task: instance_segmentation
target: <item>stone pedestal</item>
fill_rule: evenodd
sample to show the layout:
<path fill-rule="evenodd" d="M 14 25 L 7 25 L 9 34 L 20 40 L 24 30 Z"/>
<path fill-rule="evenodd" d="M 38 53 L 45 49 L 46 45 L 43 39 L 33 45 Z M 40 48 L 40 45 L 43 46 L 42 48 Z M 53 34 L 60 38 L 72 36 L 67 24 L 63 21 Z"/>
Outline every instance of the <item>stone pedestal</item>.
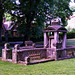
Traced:
<path fill-rule="evenodd" d="M 56 49 L 52 48 L 47 48 L 47 58 L 54 59 L 52 60 L 57 60 L 57 54 Z"/>

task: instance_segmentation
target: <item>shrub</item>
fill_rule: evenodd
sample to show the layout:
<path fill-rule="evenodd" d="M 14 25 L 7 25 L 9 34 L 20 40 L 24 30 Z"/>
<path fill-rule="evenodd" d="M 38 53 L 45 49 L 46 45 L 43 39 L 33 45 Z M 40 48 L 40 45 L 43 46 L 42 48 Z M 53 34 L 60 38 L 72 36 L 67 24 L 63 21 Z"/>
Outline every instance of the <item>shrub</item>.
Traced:
<path fill-rule="evenodd" d="M 70 31 L 72 32 L 67 32 L 67 37 L 68 39 L 75 38 L 75 31 Z"/>

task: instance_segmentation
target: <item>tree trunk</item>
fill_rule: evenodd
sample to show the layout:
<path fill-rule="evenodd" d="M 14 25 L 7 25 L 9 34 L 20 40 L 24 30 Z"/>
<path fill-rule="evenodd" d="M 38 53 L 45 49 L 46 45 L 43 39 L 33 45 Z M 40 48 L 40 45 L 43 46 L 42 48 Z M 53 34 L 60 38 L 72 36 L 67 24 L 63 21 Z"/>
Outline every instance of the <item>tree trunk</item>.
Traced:
<path fill-rule="evenodd" d="M 5 34 L 5 42 L 8 42 L 8 31 L 6 31 Z"/>
<path fill-rule="evenodd" d="M 2 15 L 0 15 L 0 42 L 2 42 L 2 23 L 3 19 Z"/>
<path fill-rule="evenodd" d="M 26 31 L 25 40 L 28 41 L 30 40 L 30 33 L 31 35 L 30 28 L 31 24 L 29 22 L 26 26 Z"/>
<path fill-rule="evenodd" d="M 29 41 L 30 39 L 30 25 L 32 24 L 27 24 L 26 27 L 26 34 L 24 35 L 23 44 L 22 42 L 21 46 L 25 46 L 25 41 Z"/>
<path fill-rule="evenodd" d="M 2 28 L 0 28 L 0 42 L 2 42 Z"/>

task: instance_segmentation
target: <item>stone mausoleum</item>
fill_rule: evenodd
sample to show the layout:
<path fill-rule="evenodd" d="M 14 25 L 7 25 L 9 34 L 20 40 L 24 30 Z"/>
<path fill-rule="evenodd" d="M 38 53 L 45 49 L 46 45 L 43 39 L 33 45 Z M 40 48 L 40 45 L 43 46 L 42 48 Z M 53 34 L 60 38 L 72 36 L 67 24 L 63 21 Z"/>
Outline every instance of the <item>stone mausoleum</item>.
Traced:
<path fill-rule="evenodd" d="M 67 37 L 67 32 L 66 28 L 63 28 L 65 27 L 59 25 L 59 21 L 58 19 L 52 20 L 51 24 L 52 22 L 51 26 L 49 26 L 43 30 L 44 34 L 44 45 L 34 45 L 36 44 L 31 41 L 25 41 L 25 45 L 24 47 L 20 47 L 17 43 L 11 51 L 10 48 L 9 49 L 8 44 L 5 44 L 5 48 L 3 49 L 2 50 L 2 60 L 5 61 L 9 61 L 15 63 L 19 63 L 27 65 L 28 64 L 37 63 L 53 60 L 58 60 L 62 59 L 71 58 L 75 57 L 75 46 L 68 46 L 66 45 Z"/>
<path fill-rule="evenodd" d="M 65 57 L 66 55 L 66 51 L 65 50 L 67 46 L 66 47 L 67 34 L 66 35 L 67 31 L 65 27 L 64 29 L 64 27 L 59 25 L 58 19 L 55 20 L 54 19 L 52 23 L 50 27 L 49 25 L 48 27 L 44 29 L 44 49 L 46 46 L 47 50 L 47 55 L 48 57 L 51 56 L 51 50 L 55 50 L 56 52 L 56 59 L 60 57 Z M 63 49 L 61 52 L 60 49 Z M 59 51 L 58 52 L 58 50 L 59 50 Z"/>

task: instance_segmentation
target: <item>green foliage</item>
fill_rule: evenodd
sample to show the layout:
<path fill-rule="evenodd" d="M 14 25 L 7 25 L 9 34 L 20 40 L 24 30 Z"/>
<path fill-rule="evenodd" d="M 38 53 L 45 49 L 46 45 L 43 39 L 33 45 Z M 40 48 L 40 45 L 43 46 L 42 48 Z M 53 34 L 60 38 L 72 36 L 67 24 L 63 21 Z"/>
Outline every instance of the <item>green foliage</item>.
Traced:
<path fill-rule="evenodd" d="M 75 31 L 70 31 L 72 32 L 67 32 L 67 37 L 68 39 L 73 38 L 75 38 Z"/>
<path fill-rule="evenodd" d="M 75 9 L 75 6 L 70 6 L 70 8 L 74 13 Z"/>
<path fill-rule="evenodd" d="M 67 45 L 71 46 L 75 46 L 75 38 L 71 38 L 73 39 L 68 39 L 67 41 Z"/>
<path fill-rule="evenodd" d="M 6 21 L 11 21 L 12 16 L 8 13 L 4 13 L 4 17 L 6 18 Z"/>
<path fill-rule="evenodd" d="M 60 17 L 64 26 L 66 25 L 66 18 L 70 18 L 69 17 L 72 13 L 72 12 L 69 7 L 69 4 L 70 0 L 64 1 L 66 0 L 18 0 L 21 2 L 18 4 L 16 4 L 16 0 L 0 0 L 0 9 L 1 7 L 0 11 L 0 15 L 2 15 L 3 17 L 4 13 L 5 12 L 6 12 L 12 15 L 12 20 L 14 20 L 15 25 L 16 25 L 20 26 L 18 28 L 18 32 L 24 34 L 25 40 L 31 40 L 29 39 L 33 36 L 35 37 L 41 35 L 42 31 L 39 30 L 43 28 L 44 28 L 44 24 L 45 22 L 47 26 L 47 21 L 50 21 L 50 18 L 53 18 Z M 2 16 L 0 20 L 1 21 L 0 23 L 3 24 L 1 23 L 2 21 Z M 13 10 L 13 14 L 12 12 Z"/>
<path fill-rule="evenodd" d="M 0 42 L 2 42 L 2 35 L 1 37 L 2 33 L 2 26 L 3 22 L 2 24 L 3 20 L 3 17 L 5 12 L 8 13 L 12 13 L 11 10 L 13 10 L 15 6 L 15 0 L 0 0 Z"/>
<path fill-rule="evenodd" d="M 0 57 L 2 57 L 2 49 L 0 49 Z"/>
<path fill-rule="evenodd" d="M 70 0 L 64 1 L 66 0 L 60 0 L 62 1 L 58 0 L 43 0 L 45 1 L 41 0 L 19 0 L 20 2 L 20 4 L 17 4 L 15 9 L 14 7 L 14 11 L 16 11 L 11 15 L 14 15 L 16 19 L 17 19 L 15 24 L 18 25 L 19 25 L 18 31 L 20 32 L 18 33 L 23 33 L 25 37 L 26 40 L 30 39 L 30 36 L 34 35 L 32 33 L 33 30 L 34 32 L 34 26 L 35 28 L 35 29 L 40 27 L 42 29 L 44 27 L 44 23 L 46 23 L 47 26 L 47 21 L 50 21 L 50 18 L 55 18 L 59 16 L 61 19 L 64 26 L 66 25 L 66 18 L 70 18 L 69 17 L 72 13 L 72 12 L 69 7 L 69 4 Z M 36 35 L 38 33 L 39 34 L 36 30 L 35 33 Z"/>

